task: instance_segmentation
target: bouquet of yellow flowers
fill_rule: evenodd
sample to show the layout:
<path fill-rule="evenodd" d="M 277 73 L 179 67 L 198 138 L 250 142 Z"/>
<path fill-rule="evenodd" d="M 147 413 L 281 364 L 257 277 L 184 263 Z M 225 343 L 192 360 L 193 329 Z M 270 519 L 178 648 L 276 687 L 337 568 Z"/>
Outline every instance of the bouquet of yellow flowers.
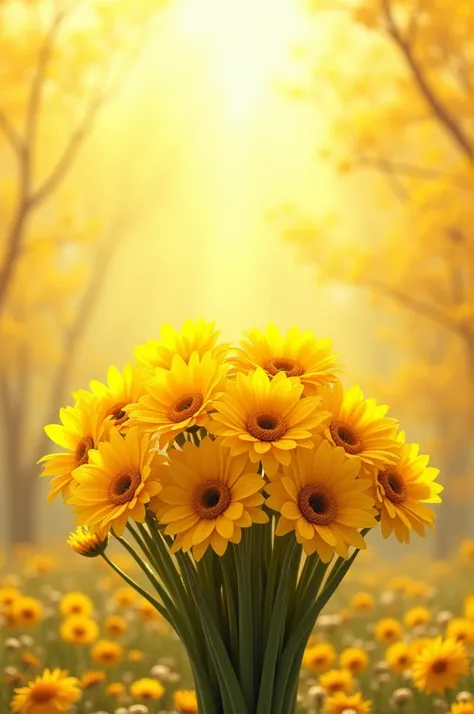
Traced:
<path fill-rule="evenodd" d="M 253 328 L 236 347 L 219 343 L 214 323 L 187 321 L 180 332 L 164 325 L 160 338 L 135 348 L 136 365 L 109 369 L 107 385 L 96 381 L 74 394 L 75 404 L 60 410 L 61 424 L 46 426 L 47 435 L 65 451 L 43 456 L 43 476 L 51 476 L 50 500 L 60 493 L 76 514 L 78 529 L 67 541 L 78 554 L 101 557 L 156 608 L 175 630 L 187 650 L 194 675 L 200 714 L 293 714 L 302 657 L 318 615 L 342 581 L 372 528 L 381 527 L 384 538 L 394 533 L 400 542 L 409 542 L 412 530 L 421 536 L 434 522 L 434 514 L 426 504 L 439 502 L 440 485 L 435 480 L 438 473 L 398 429 L 398 422 L 387 415 L 388 408 L 364 397 L 359 387 L 344 390 L 330 342 L 294 327 L 283 337 L 273 324 L 263 333 Z M 106 547 L 112 535 L 137 562 L 149 584 L 145 589 L 111 560 Z"/>

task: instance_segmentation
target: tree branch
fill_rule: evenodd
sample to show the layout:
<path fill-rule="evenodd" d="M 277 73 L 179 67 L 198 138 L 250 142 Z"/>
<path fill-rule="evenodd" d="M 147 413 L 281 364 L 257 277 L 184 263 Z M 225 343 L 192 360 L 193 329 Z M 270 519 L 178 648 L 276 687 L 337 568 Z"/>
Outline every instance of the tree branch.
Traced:
<path fill-rule="evenodd" d="M 23 140 L 12 123 L 4 112 L 0 109 L 0 126 L 10 145 L 17 155 L 21 155 L 24 150 Z"/>
<path fill-rule="evenodd" d="M 415 58 L 411 47 L 402 36 L 399 29 L 394 20 L 390 5 L 390 0 L 382 0 L 382 5 L 389 32 L 405 59 L 411 71 L 416 84 L 422 95 L 434 114 L 458 147 L 467 157 L 471 162 L 474 158 L 474 150 L 468 138 L 436 94 L 434 90 L 427 81 L 421 68 Z"/>

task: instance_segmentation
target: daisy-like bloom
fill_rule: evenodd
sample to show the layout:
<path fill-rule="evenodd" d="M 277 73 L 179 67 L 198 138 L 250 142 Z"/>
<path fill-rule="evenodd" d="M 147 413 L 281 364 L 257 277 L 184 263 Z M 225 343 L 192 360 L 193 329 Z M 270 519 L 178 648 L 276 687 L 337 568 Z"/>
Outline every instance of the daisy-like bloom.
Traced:
<path fill-rule="evenodd" d="M 15 627 L 24 628 L 34 627 L 40 623 L 44 617 L 44 609 L 42 603 L 34 597 L 21 596 L 20 598 L 14 600 L 11 611 L 11 619 Z"/>
<path fill-rule="evenodd" d="M 123 655 L 123 647 L 114 641 L 104 640 L 99 640 L 93 645 L 91 652 L 91 656 L 94 661 L 104 666 L 113 666 L 121 662 Z"/>
<path fill-rule="evenodd" d="M 358 693 L 351 695 L 346 694 L 343 692 L 338 692 L 326 699 L 324 710 L 324 714 L 345 714 L 345 712 L 350 712 L 356 714 L 369 714 L 371 709 L 371 702 L 364 700 L 362 694 Z"/>
<path fill-rule="evenodd" d="M 117 605 L 122 608 L 130 608 L 136 603 L 138 596 L 135 590 L 128 586 L 124 586 L 117 589 L 114 594 L 114 600 Z"/>
<path fill-rule="evenodd" d="M 77 394 L 77 400 L 74 406 L 69 406 L 60 410 L 60 416 L 61 424 L 50 424 L 45 427 L 46 434 L 54 443 L 65 449 L 67 453 L 53 453 L 42 457 L 38 463 L 43 463 L 42 477 L 52 477 L 48 499 L 51 502 L 60 492 L 65 500 L 74 486 L 74 470 L 80 466 L 88 463 L 89 451 L 95 448 L 106 435 L 99 410 L 97 398 L 93 395 L 83 390 Z"/>
<path fill-rule="evenodd" d="M 96 641 L 99 635 L 99 628 L 96 622 L 87 616 L 81 615 L 71 615 L 64 620 L 60 627 L 60 636 L 62 640 L 68 643 L 76 645 L 89 645 Z"/>
<path fill-rule="evenodd" d="M 353 676 L 349 670 L 342 669 L 338 670 L 334 669 L 320 675 L 319 679 L 319 683 L 325 690 L 329 694 L 333 694 L 337 692 L 343 692 L 347 694 L 353 690 L 355 684 Z"/>
<path fill-rule="evenodd" d="M 226 392 L 216 403 L 217 413 L 213 414 L 213 421 L 207 427 L 210 432 L 224 436 L 224 445 L 230 447 L 232 454 L 237 455 L 247 453 L 253 463 L 262 462 L 267 475 L 275 474 L 280 465 L 290 466 L 291 455 L 298 446 L 313 449 L 312 433 L 328 415 L 320 409 L 320 399 L 316 397 L 301 398 L 304 386 L 288 378 L 282 371 L 271 380 L 261 367 L 247 375 L 237 373 L 235 381 L 228 380 Z"/>
<path fill-rule="evenodd" d="M 410 645 L 410 652 L 412 659 L 415 659 L 427 646 L 431 644 L 432 639 L 428 637 L 418 637 L 411 641 L 409 647 Z"/>
<path fill-rule="evenodd" d="M 235 349 L 233 354 L 229 360 L 232 366 L 232 371 L 246 373 L 259 367 L 265 370 L 271 378 L 280 372 L 284 372 L 287 377 L 299 379 L 304 386 L 305 394 L 310 395 L 316 395 L 320 386 L 334 381 L 336 372 L 341 370 L 335 362 L 331 341 L 327 339 L 317 339 L 311 331 L 302 332 L 298 327 L 292 327 L 284 337 L 275 325 L 269 324 L 264 333 L 256 329 L 244 333 L 246 339 L 240 342 L 240 347 Z"/>
<path fill-rule="evenodd" d="M 303 549 L 308 556 L 316 551 L 323 562 L 329 562 L 336 551 L 341 557 L 347 558 L 350 545 L 365 550 L 366 544 L 358 529 L 375 527 L 377 523 L 374 517 L 373 500 L 367 490 L 367 479 L 357 479 L 361 463 L 355 459 L 348 459 L 343 449 L 339 447 L 334 448 L 325 440 L 321 440 L 313 451 L 297 450 L 291 466 L 282 468 L 282 475 L 277 475 L 266 488 L 269 495 L 267 506 L 281 513 L 276 530 L 276 535 L 282 535 L 294 531 L 298 542 L 303 544 Z"/>
<path fill-rule="evenodd" d="M 174 709 L 178 711 L 181 714 L 198 714 L 198 706 L 196 694 L 194 690 L 176 690 L 173 695 Z"/>
<path fill-rule="evenodd" d="M 393 672 L 402 673 L 411 667 L 413 656 L 411 646 L 405 642 L 401 641 L 393 644 L 386 650 L 385 659 Z"/>
<path fill-rule="evenodd" d="M 179 332 L 168 324 L 164 324 L 161 328 L 161 341 L 149 340 L 146 344 L 135 347 L 135 356 L 140 364 L 152 372 L 158 368 L 170 370 L 175 355 L 179 355 L 185 363 L 189 362 L 191 356 L 195 351 L 201 359 L 207 352 L 212 352 L 217 359 L 221 360 L 228 349 L 228 344 L 216 345 L 218 339 L 220 335 L 220 331 L 215 330 L 215 323 L 200 319 L 195 322 L 191 320 L 186 321 Z"/>
<path fill-rule="evenodd" d="M 24 687 L 16 689 L 11 704 L 11 711 L 15 714 L 66 714 L 75 702 L 79 700 L 81 696 L 78 679 L 74 677 L 69 677 L 67 671 L 59 669 L 50 670 L 46 668 L 43 673 L 30 682 Z"/>
<path fill-rule="evenodd" d="M 367 653 L 362 647 L 351 647 L 343 650 L 340 655 L 339 662 L 341 667 L 356 675 L 365 670 L 369 662 L 369 658 Z"/>
<path fill-rule="evenodd" d="M 83 526 L 78 526 L 74 532 L 70 533 L 67 543 L 76 553 L 86 557 L 96 557 L 102 554 L 107 547 L 109 540 L 109 534 L 107 533 L 103 535 L 99 532 L 94 532 Z"/>
<path fill-rule="evenodd" d="M 119 637 L 125 633 L 127 629 L 127 621 L 123 617 L 116 615 L 110 615 L 105 619 L 104 624 L 105 629 L 109 635 L 115 637 Z"/>
<path fill-rule="evenodd" d="M 127 659 L 131 662 L 139 662 L 143 661 L 144 657 L 144 653 L 140 650 L 136 649 L 133 649 L 128 652 Z"/>
<path fill-rule="evenodd" d="M 333 646 L 329 643 L 324 642 L 309 646 L 305 650 L 303 658 L 303 666 L 310 671 L 317 674 L 327 671 L 336 659 L 336 652 Z"/>
<path fill-rule="evenodd" d="M 89 616 L 93 612 L 94 604 L 91 598 L 82 592 L 72 591 L 63 595 L 59 603 L 59 608 L 61 615 L 67 617 L 71 615 L 78 615 Z"/>
<path fill-rule="evenodd" d="M 404 617 L 404 623 L 407 628 L 411 629 L 422 626 L 426 625 L 431 619 L 431 612 L 426 608 L 421 606 L 419 607 L 410 608 L 405 614 Z"/>
<path fill-rule="evenodd" d="M 91 391 L 97 398 L 102 418 L 106 420 L 122 432 L 127 425 L 128 417 L 125 407 L 137 402 L 145 393 L 144 388 L 145 370 L 141 367 L 133 367 L 128 363 L 121 373 L 116 366 L 110 366 L 107 373 L 107 385 L 94 379 L 90 384 Z"/>
<path fill-rule="evenodd" d="M 181 433 L 193 427 L 207 426 L 215 401 L 223 392 L 227 367 L 210 352 L 205 353 L 202 358 L 194 351 L 187 364 L 179 354 L 173 360 L 169 370 L 160 369 L 145 384 L 146 394 L 136 403 L 127 408 L 131 424 L 137 424 L 146 431 L 154 434 L 162 448 Z"/>
<path fill-rule="evenodd" d="M 327 420 L 324 430 L 324 435 L 331 444 L 342 447 L 350 457 L 358 457 L 362 463 L 363 471 L 362 475 L 370 475 L 375 468 L 382 469 L 386 466 L 395 463 L 399 447 L 396 437 L 397 420 L 386 416 L 388 406 L 377 405 L 374 399 L 365 399 L 359 386 L 354 386 L 345 393 L 341 383 L 338 379 L 329 387 L 324 387 L 321 391 L 322 404 L 321 408 L 330 413 L 331 417 Z"/>
<path fill-rule="evenodd" d="M 350 605 L 352 611 L 359 613 L 363 613 L 370 612 L 374 609 L 375 603 L 374 596 L 369 593 L 365 592 L 359 592 L 355 593 L 351 600 Z"/>
<path fill-rule="evenodd" d="M 166 526 L 164 533 L 175 536 L 171 552 L 192 550 L 194 558 L 199 561 L 209 546 L 219 555 L 223 555 L 227 548 L 228 542 L 239 543 L 241 538 L 241 529 L 256 523 L 265 523 L 269 519 L 262 509 L 264 498 L 260 492 L 264 485 L 264 481 L 244 453 L 235 458 L 228 449 L 223 447 L 222 440 L 205 437 L 199 447 L 187 441 L 181 450 L 171 450 L 168 455 L 170 464 L 162 467 L 158 475 L 164 487 L 151 506 L 160 523 Z"/>
<path fill-rule="evenodd" d="M 126 686 L 121 682 L 112 682 L 106 686 L 106 694 L 114 699 L 121 700 L 124 696 L 126 692 Z"/>
<path fill-rule="evenodd" d="M 411 578 L 405 575 L 401 575 L 393 578 L 388 581 L 387 586 L 387 590 L 400 595 L 407 595 L 409 592 L 413 582 Z"/>
<path fill-rule="evenodd" d="M 143 700 L 157 700 L 161 698 L 165 691 L 164 687 L 158 680 L 149 678 L 142 678 L 132 683 L 130 687 L 130 693 L 133 698 Z"/>
<path fill-rule="evenodd" d="M 461 561 L 466 565 L 470 565 L 474 564 L 474 539 L 465 539 L 459 544 L 459 548 L 458 550 Z"/>
<path fill-rule="evenodd" d="M 469 700 L 471 701 L 453 703 L 450 710 L 449 709 L 449 714 L 474 714 L 474 700 Z"/>
<path fill-rule="evenodd" d="M 451 638 L 468 646 L 474 645 L 474 623 L 468 619 L 464 618 L 453 618 L 447 623 L 446 634 L 445 632 L 447 638 Z"/>
<path fill-rule="evenodd" d="M 161 621 L 163 620 L 162 616 L 150 602 L 144 598 L 141 598 L 137 604 L 137 609 L 141 619 L 146 622 L 155 621 Z"/>
<path fill-rule="evenodd" d="M 377 641 L 384 643 L 393 643 L 401 639 L 402 633 L 402 627 L 399 621 L 393 618 L 385 618 L 378 621 L 375 628 L 375 637 Z"/>
<path fill-rule="evenodd" d="M 453 639 L 444 639 L 438 637 L 425 647 L 414 660 L 412 667 L 412 678 L 415 685 L 418 689 L 428 694 L 435 692 L 441 694 L 448 688 L 453 688 L 461 678 L 469 673 L 469 657 L 465 645 Z"/>
<path fill-rule="evenodd" d="M 52 555 L 41 553 L 35 553 L 28 558 L 26 564 L 26 570 L 33 575 L 38 576 L 51 573 L 57 566 L 57 560 Z"/>
<path fill-rule="evenodd" d="M 419 455 L 419 447 L 415 444 L 405 444 L 405 435 L 402 431 L 398 437 L 400 449 L 395 463 L 386 466 L 377 473 L 375 482 L 376 492 L 376 505 L 381 514 L 381 528 L 383 537 L 388 538 L 393 531 L 400 542 L 408 543 L 410 539 L 410 531 L 414 530 L 418 535 L 425 536 L 425 526 L 433 528 L 435 515 L 426 504 L 437 503 L 441 502 L 439 494 L 444 488 L 434 480 L 440 471 L 432 467 L 427 466 L 429 457 Z"/>
<path fill-rule="evenodd" d="M 101 442 L 97 450 L 92 450 L 89 455 L 89 463 L 82 466 L 75 471 L 75 477 L 77 484 L 68 501 L 74 508 L 79 523 L 102 533 L 107 532 L 112 528 L 117 535 L 122 535 L 129 518 L 141 523 L 146 519 L 146 505 L 159 491 L 161 486 L 156 477 L 155 464 L 163 460 L 162 456 L 149 449 L 149 436 L 141 433 L 137 428 L 130 428 L 124 438 L 116 428 L 110 431 L 110 442 Z"/>
<path fill-rule="evenodd" d="M 21 653 L 20 658 L 22 662 L 28 667 L 35 668 L 39 667 L 41 661 L 34 654 L 28 651 L 26 651 Z"/>
<path fill-rule="evenodd" d="M 101 670 L 87 670 L 82 676 L 80 682 L 82 689 L 91 689 L 103 683 L 106 679 L 106 673 Z"/>
<path fill-rule="evenodd" d="M 0 615 L 7 617 L 11 615 L 11 613 L 14 602 L 22 597 L 22 593 L 18 588 L 9 586 L 9 587 L 0 588 Z"/>

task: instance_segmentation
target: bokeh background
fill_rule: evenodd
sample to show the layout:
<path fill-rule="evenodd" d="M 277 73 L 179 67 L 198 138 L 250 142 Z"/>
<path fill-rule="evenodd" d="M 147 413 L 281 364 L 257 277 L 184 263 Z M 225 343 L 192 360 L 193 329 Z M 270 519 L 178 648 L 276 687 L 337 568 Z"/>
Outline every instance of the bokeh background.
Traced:
<path fill-rule="evenodd" d="M 471 0 L 349 0 L 331 1 L 265 0 L 0 0 L 0 377 L 1 461 L 0 534 L 4 552 L 25 541 L 44 545 L 64 540 L 73 522 L 61 502 L 48 507 L 36 460 L 49 449 L 42 425 L 56 421 L 60 406 L 71 402 L 71 391 L 104 377 L 109 363 L 121 367 L 133 358 L 133 346 L 158 337 L 162 322 L 178 327 L 188 318 L 214 319 L 228 340 L 237 340 L 242 330 L 274 322 L 284 331 L 294 324 L 331 339 L 346 368 L 345 381 L 358 383 L 393 412 L 441 470 L 445 494 L 436 535 L 416 546 L 435 558 L 449 558 L 460 540 L 473 535 L 472 443 L 474 411 L 474 170 L 474 7 Z M 402 546 L 377 544 L 387 558 L 399 558 Z"/>

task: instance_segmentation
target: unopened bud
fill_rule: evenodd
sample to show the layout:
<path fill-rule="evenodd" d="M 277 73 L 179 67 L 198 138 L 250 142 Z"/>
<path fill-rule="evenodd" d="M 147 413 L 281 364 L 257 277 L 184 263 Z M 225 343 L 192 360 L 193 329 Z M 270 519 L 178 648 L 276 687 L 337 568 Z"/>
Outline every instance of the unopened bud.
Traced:
<path fill-rule="evenodd" d="M 152 676 L 158 679 L 167 680 L 170 674 L 170 668 L 167 666 L 162 664 L 158 664 L 152 667 L 151 672 Z"/>
<path fill-rule="evenodd" d="M 446 701 L 442 699 L 436 699 L 433 703 L 433 714 L 447 714 L 449 707 Z"/>
<path fill-rule="evenodd" d="M 312 685 L 308 690 L 308 696 L 315 705 L 320 707 L 324 703 L 326 696 L 326 690 L 322 687 L 318 685 Z"/>
<path fill-rule="evenodd" d="M 400 688 L 395 690 L 392 697 L 395 706 L 401 708 L 408 704 L 412 700 L 413 696 L 412 691 L 407 688 Z"/>
<path fill-rule="evenodd" d="M 7 638 L 4 645 L 5 649 L 9 651 L 14 651 L 19 649 L 20 645 L 20 641 L 16 638 Z"/>
<path fill-rule="evenodd" d="M 447 610 L 444 610 L 439 612 L 436 616 L 436 621 L 439 625 L 444 626 L 453 618 L 453 614 L 452 612 Z"/>
<path fill-rule="evenodd" d="M 456 701 L 460 703 L 465 703 L 473 700 L 473 696 L 470 692 L 466 691 L 462 691 L 458 693 L 456 697 Z"/>
<path fill-rule="evenodd" d="M 149 711 L 147 706 L 146 706 L 142 704 L 134 704 L 129 707 L 128 712 L 130 714 L 148 714 Z"/>

